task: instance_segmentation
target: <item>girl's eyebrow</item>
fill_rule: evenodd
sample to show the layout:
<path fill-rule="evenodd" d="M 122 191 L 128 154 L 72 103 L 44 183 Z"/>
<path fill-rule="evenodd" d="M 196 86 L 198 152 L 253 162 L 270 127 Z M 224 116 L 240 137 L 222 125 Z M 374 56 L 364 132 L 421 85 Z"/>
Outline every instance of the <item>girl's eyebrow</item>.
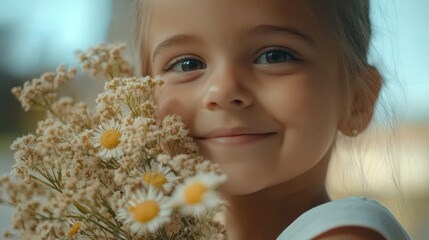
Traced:
<path fill-rule="evenodd" d="M 313 38 L 306 34 L 300 31 L 296 28 L 292 26 L 287 26 L 265 25 L 258 25 L 257 27 L 251 28 L 244 28 L 240 33 L 243 37 L 247 37 L 251 35 L 258 35 L 279 34 L 298 37 L 303 40 L 311 46 L 315 47 L 315 42 Z M 190 42 L 197 42 L 201 40 L 194 35 L 178 34 L 180 35 L 175 35 L 163 41 L 156 47 L 152 57 L 153 61 L 157 55 L 165 49 L 174 45 L 178 45 Z"/>
<path fill-rule="evenodd" d="M 191 35 L 179 34 L 181 35 L 175 35 L 163 41 L 156 47 L 153 55 L 152 58 L 153 59 L 161 52 L 165 49 L 174 45 L 178 45 L 183 44 L 189 42 L 198 42 L 199 40 L 199 38 L 195 36 Z"/>
<path fill-rule="evenodd" d="M 269 25 L 258 25 L 257 27 L 251 28 L 246 28 L 241 31 L 242 37 L 246 37 L 250 35 L 255 35 L 276 34 L 280 34 L 284 35 L 297 37 L 304 41 L 313 47 L 317 46 L 316 45 L 314 39 L 308 34 L 304 33 L 293 26 L 289 26 Z"/>

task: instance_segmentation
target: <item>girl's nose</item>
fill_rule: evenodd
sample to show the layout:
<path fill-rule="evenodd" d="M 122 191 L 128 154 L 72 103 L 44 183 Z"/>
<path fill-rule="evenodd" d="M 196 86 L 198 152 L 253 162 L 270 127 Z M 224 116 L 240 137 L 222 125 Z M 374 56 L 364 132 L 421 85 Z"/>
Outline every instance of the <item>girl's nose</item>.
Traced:
<path fill-rule="evenodd" d="M 240 109 L 245 108 L 249 106 L 253 103 L 253 99 L 252 94 L 248 87 L 250 86 L 245 86 L 239 77 L 237 76 L 238 74 L 230 70 L 225 70 L 220 74 L 214 74 L 208 81 L 208 86 L 206 94 L 204 97 L 203 102 L 204 106 L 210 110 L 223 109 L 229 110 Z"/>

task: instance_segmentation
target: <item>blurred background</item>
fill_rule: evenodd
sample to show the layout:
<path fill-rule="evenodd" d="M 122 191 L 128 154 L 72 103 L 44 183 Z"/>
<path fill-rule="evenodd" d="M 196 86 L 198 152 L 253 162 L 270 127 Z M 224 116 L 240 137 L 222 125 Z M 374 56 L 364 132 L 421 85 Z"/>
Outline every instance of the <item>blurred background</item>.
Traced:
<path fill-rule="evenodd" d="M 328 185 L 333 198 L 362 194 L 369 195 L 386 205 L 395 215 L 405 227 L 413 239 L 429 239 L 429 57 L 429 0 L 372 0 L 371 16 L 374 23 L 374 32 L 373 45 L 370 58 L 372 63 L 377 66 L 385 77 L 386 82 L 372 127 L 352 143 L 345 140 L 339 146 L 331 165 Z M 76 65 L 74 51 L 78 49 L 84 50 L 103 42 L 130 42 L 132 35 L 132 0 L 79 0 L 67 1 L 45 0 L 0 0 L 0 175 L 8 174 L 14 162 L 13 153 L 8 149 L 14 139 L 28 132 L 33 132 L 39 119 L 43 118 L 43 114 L 36 112 L 24 113 L 19 104 L 10 93 L 10 89 L 47 71 L 53 71 L 60 64 Z M 92 103 L 97 94 L 102 88 L 102 83 L 85 81 L 85 77 L 79 76 L 77 82 L 68 86 L 67 94 Z M 0 205 L 0 231 L 7 229 L 10 225 L 13 209 Z M 396 190 L 399 182 L 401 191 Z"/>

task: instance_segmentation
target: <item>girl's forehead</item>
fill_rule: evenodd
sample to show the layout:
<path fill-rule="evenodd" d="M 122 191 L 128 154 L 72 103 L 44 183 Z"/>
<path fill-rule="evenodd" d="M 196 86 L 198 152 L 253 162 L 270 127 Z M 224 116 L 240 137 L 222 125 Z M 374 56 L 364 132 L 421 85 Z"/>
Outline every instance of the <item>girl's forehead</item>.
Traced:
<path fill-rule="evenodd" d="M 189 40 L 189 36 L 207 43 L 221 47 L 228 46 L 235 47 L 243 42 L 248 43 L 267 33 L 279 32 L 290 34 L 290 38 L 297 38 L 303 42 L 317 48 L 322 49 L 319 54 L 331 53 L 337 50 L 330 38 L 320 30 L 320 26 L 315 16 L 311 11 L 305 0 L 149 0 L 150 4 L 146 10 L 149 16 L 146 32 L 147 40 L 146 45 L 153 60 L 157 50 L 162 43 L 173 36 L 179 36 L 184 35 L 186 40 Z M 176 38 L 172 40 L 185 40 L 183 38 Z"/>
<path fill-rule="evenodd" d="M 317 21 L 307 6 L 306 1 L 302 0 L 149 0 L 148 12 L 150 12 L 150 26 L 155 29 L 160 27 L 192 31 L 207 28 L 214 32 L 224 31 L 228 29 L 239 31 L 243 28 L 260 25 L 287 25 L 310 33 L 318 31 L 318 25 Z"/>

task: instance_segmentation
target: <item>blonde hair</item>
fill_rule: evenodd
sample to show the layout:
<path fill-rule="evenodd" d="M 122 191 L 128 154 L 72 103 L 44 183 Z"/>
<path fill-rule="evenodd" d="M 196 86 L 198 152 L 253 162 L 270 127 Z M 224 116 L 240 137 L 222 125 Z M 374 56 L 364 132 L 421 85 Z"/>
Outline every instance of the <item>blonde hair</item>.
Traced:
<path fill-rule="evenodd" d="M 150 75 L 150 62 L 148 58 L 147 54 L 145 54 L 147 45 L 147 39 L 146 35 L 149 30 L 150 11 L 148 11 L 148 0 L 135 0 L 135 6 L 134 10 L 135 10 L 136 21 L 135 30 L 136 28 L 135 35 L 135 45 L 134 47 L 138 55 L 138 59 L 137 63 L 139 68 L 137 68 L 142 76 Z"/>
<path fill-rule="evenodd" d="M 378 98 L 379 89 L 373 85 L 377 82 L 375 78 L 380 78 L 384 86 L 384 82 L 377 70 L 375 75 L 374 73 L 375 67 L 368 64 L 368 56 L 372 34 L 372 27 L 370 19 L 370 5 L 369 0 L 353 0 L 349 1 L 337 0 L 329 0 L 325 1 L 315 0 L 307 0 L 310 11 L 316 18 L 319 23 L 320 28 L 337 44 L 341 59 L 340 69 L 345 83 L 347 93 L 350 93 L 352 88 L 357 88 L 357 91 L 366 93 L 361 97 L 357 99 L 361 101 L 354 106 L 370 106 L 374 105 Z M 356 110 L 352 108 L 352 112 Z"/>
<path fill-rule="evenodd" d="M 370 18 L 370 0 L 328 0 L 324 1 L 316 0 L 307 0 L 310 10 L 320 23 L 320 28 L 325 32 L 338 44 L 341 58 L 342 58 L 341 71 L 346 82 L 347 92 L 356 87 L 362 93 L 366 93 L 359 98 L 361 102 L 356 106 L 367 106 L 374 105 L 377 100 L 380 101 L 379 93 L 374 85 L 376 82 L 375 77 L 379 78 L 382 82 L 382 87 L 385 88 L 385 80 L 380 75 L 376 76 L 370 71 L 376 67 L 369 65 L 369 54 L 371 46 L 372 34 L 372 24 Z M 394 188 L 395 199 L 399 214 L 404 215 L 404 220 L 410 220 L 407 215 L 404 197 L 401 186 L 401 178 L 399 169 L 401 165 L 401 154 L 396 151 L 397 147 L 400 143 L 395 141 L 400 140 L 395 137 L 395 128 L 397 121 L 393 106 L 386 102 L 380 102 L 378 105 L 378 113 L 383 116 L 384 126 L 387 137 L 384 155 L 379 158 L 382 159 L 389 172 Z M 349 139 L 341 138 L 342 146 L 339 147 L 347 148 L 348 156 L 352 158 L 345 161 L 357 165 L 357 169 L 360 173 L 361 186 L 366 194 L 370 193 L 366 188 L 371 187 L 367 182 L 366 173 L 362 162 L 366 153 L 364 149 L 360 155 L 357 150 L 361 150 L 362 141 L 357 141 Z M 364 136 L 365 141 L 372 140 L 379 134 L 377 125 L 373 130 Z"/>

